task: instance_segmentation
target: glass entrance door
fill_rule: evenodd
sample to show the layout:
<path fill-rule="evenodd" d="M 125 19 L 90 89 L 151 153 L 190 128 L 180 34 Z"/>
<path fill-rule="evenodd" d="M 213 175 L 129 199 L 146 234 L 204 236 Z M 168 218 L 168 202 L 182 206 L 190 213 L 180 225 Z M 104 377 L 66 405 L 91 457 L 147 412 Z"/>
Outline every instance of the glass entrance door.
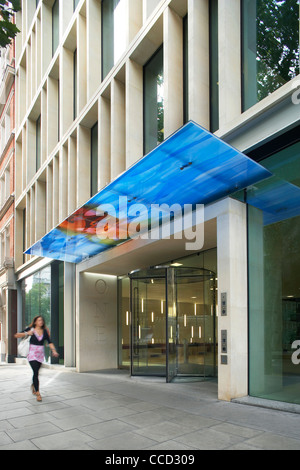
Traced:
<path fill-rule="evenodd" d="M 190 268 L 158 267 L 153 269 L 131 273 L 131 310 L 132 314 L 131 345 L 131 375 L 152 375 L 166 377 L 167 382 L 180 378 L 215 377 L 217 373 L 217 328 L 216 305 L 216 283 L 215 274 L 204 269 Z"/>
<path fill-rule="evenodd" d="M 167 316 L 166 320 L 167 336 L 167 342 L 166 349 L 167 353 L 166 376 L 166 381 L 171 382 L 177 375 L 178 368 L 177 359 L 177 345 L 178 331 L 177 308 L 176 298 L 175 283 L 175 273 L 174 269 L 167 269 L 167 290 L 168 294 L 167 299 Z"/>
<path fill-rule="evenodd" d="M 177 313 L 177 377 L 215 377 L 217 373 L 217 328 L 216 305 L 216 283 L 215 274 L 209 271 L 196 269 L 184 269 L 180 268 L 175 271 L 176 278 L 175 282 Z"/>
<path fill-rule="evenodd" d="M 132 318 L 131 371 L 131 375 L 145 375 L 166 376 L 166 311 L 167 307 L 166 284 L 166 269 L 140 271 L 131 275 L 131 306 Z"/>

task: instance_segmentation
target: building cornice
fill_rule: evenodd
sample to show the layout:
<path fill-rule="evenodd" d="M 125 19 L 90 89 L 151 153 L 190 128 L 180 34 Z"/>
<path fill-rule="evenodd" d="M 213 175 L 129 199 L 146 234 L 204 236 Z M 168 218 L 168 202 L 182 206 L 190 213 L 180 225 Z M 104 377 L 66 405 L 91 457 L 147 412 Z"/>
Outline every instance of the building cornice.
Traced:
<path fill-rule="evenodd" d="M 0 166 L 7 155 L 7 152 L 9 148 L 15 137 L 15 131 L 13 130 L 10 135 L 8 140 L 1 154 L 0 155 Z M 10 153 L 9 157 L 11 155 Z"/>
<path fill-rule="evenodd" d="M 9 196 L 3 205 L 0 209 L 0 220 L 2 220 L 2 219 L 14 202 L 15 201 L 15 197 L 13 193 L 12 195 Z"/>
<path fill-rule="evenodd" d="M 16 74 L 15 67 L 14 67 L 10 65 L 7 65 L 1 81 L 0 92 L 0 115 L 2 115 L 3 110 L 5 106 L 13 84 L 15 79 L 15 72 Z"/>

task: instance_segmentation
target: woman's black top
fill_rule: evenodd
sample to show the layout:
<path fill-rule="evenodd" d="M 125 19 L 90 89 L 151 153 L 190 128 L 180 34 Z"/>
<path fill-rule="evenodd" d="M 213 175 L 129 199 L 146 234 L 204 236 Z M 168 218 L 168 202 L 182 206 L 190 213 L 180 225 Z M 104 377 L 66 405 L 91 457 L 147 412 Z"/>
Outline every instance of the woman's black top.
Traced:
<path fill-rule="evenodd" d="M 52 343 L 49 333 L 47 329 L 42 330 L 44 331 L 43 336 L 41 340 L 39 340 L 35 333 L 31 336 L 30 340 L 30 344 L 38 346 L 43 346 L 45 341 L 47 341 L 49 345 L 50 344 Z M 26 333 L 32 330 L 32 328 L 29 327 L 22 332 Z"/>

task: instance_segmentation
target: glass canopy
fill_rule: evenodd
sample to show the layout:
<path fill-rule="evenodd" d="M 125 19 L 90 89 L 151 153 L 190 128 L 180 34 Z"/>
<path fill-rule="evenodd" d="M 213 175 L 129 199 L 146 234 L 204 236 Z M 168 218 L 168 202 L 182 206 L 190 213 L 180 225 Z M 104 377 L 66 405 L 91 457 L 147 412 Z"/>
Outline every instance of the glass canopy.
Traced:
<path fill-rule="evenodd" d="M 131 223 L 149 229 L 151 225 L 151 211 L 154 205 L 159 206 L 162 214 L 161 218 L 163 222 L 165 216 L 170 218 L 170 211 L 164 209 L 175 204 L 183 209 L 185 205 L 207 204 L 228 196 L 273 175 L 269 171 L 203 128 L 193 122 L 189 122 L 152 151 L 119 176 L 75 212 L 26 251 L 26 254 L 52 258 L 68 262 L 77 263 L 131 239 L 130 232 Z"/>

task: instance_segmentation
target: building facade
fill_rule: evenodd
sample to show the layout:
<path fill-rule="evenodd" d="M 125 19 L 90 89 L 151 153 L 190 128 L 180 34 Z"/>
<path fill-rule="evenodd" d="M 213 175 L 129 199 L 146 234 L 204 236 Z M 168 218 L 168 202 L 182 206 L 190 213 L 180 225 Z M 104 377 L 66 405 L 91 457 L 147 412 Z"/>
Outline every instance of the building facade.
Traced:
<path fill-rule="evenodd" d="M 14 184 L 15 180 L 15 54 L 14 43 L 13 45 L 0 49 L 0 74 L 1 78 L 0 99 L 0 123 L 1 127 L 0 146 L 0 237 L 1 241 L 0 270 L 0 295 L 1 299 L 0 316 L 0 344 L 1 360 L 14 361 L 16 353 L 16 346 L 13 340 L 13 334 L 17 325 L 17 294 L 14 273 L 14 241 L 15 221 L 14 216 L 15 212 L 15 188 Z"/>
<path fill-rule="evenodd" d="M 132 375 L 161 375 L 168 381 L 179 380 L 214 379 L 218 381 L 219 399 L 226 400 L 249 395 L 299 403 L 300 366 L 298 359 L 300 328 L 299 164 L 300 160 L 299 137 L 299 1 L 265 2 L 258 0 L 28 0 L 22 1 L 22 10 L 17 15 L 17 25 L 21 31 L 16 40 L 16 197 L 15 263 L 18 294 L 18 327 L 26 326 L 35 314 L 44 314 L 60 354 L 60 363 L 82 372 L 102 369 L 127 368 Z M 48 258 L 24 253 L 70 216 L 92 197 L 169 139 L 191 120 L 269 171 L 270 178 L 205 203 L 203 247 L 187 250 L 182 236 L 153 240 L 133 239 L 75 264 L 48 252 Z M 155 185 L 159 176 L 154 170 L 147 175 L 144 191 Z M 213 188 L 227 171 L 222 165 L 209 185 Z M 179 182 L 171 178 L 167 182 L 171 188 Z"/>

